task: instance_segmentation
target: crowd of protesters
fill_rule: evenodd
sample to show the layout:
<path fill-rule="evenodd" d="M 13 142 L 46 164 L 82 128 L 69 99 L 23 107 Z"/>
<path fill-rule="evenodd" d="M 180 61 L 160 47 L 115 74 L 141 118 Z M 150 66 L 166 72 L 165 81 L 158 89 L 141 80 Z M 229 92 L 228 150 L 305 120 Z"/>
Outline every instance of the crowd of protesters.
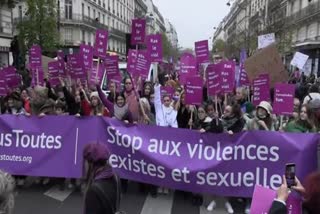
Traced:
<path fill-rule="evenodd" d="M 282 120 L 273 113 L 272 103 L 273 99 L 272 95 L 270 101 L 263 101 L 256 107 L 250 101 L 252 92 L 245 87 L 237 87 L 233 94 L 217 96 L 217 100 L 208 96 L 204 79 L 203 96 L 204 103 L 198 107 L 185 104 L 185 93 L 183 85 L 180 85 L 175 75 L 169 75 L 164 69 L 160 68 L 155 82 L 144 81 L 133 78 L 129 75 L 124 75 L 121 88 L 113 82 L 108 82 L 108 95 L 103 91 L 99 84 L 94 85 L 82 84 L 78 81 L 73 82 L 68 79 L 60 79 L 60 86 L 52 88 L 48 80 L 45 86 L 23 87 L 12 90 L 7 96 L 1 98 L 1 114 L 7 114 L 44 117 L 46 115 L 73 115 L 77 117 L 90 116 L 101 116 L 115 118 L 126 123 L 153 125 L 176 128 L 190 129 L 203 133 L 224 133 L 233 134 L 250 130 L 259 130 L 304 133 L 315 133 L 320 131 L 320 80 L 313 75 L 307 78 L 304 74 L 291 76 L 289 83 L 295 84 L 296 88 L 293 115 Z M 169 189 L 141 184 L 141 191 L 149 191 L 155 197 L 159 194 L 167 194 Z M 184 193 L 190 196 L 192 203 L 198 206 L 203 204 L 203 196 L 196 194 Z M 161 86 L 169 86 L 175 89 L 173 96 L 161 93 Z M 66 184 L 72 189 L 75 182 L 67 180 L 60 180 L 62 190 Z M 24 185 L 25 177 L 16 177 L 18 187 Z M 225 206 L 229 214 L 234 212 L 231 204 L 226 200 Z M 50 182 L 49 178 L 36 179 L 44 185 Z M 207 204 L 209 211 L 215 208 L 215 201 Z M 124 192 L 129 182 L 122 181 Z M 250 203 L 247 203 L 246 211 L 248 212 Z"/>

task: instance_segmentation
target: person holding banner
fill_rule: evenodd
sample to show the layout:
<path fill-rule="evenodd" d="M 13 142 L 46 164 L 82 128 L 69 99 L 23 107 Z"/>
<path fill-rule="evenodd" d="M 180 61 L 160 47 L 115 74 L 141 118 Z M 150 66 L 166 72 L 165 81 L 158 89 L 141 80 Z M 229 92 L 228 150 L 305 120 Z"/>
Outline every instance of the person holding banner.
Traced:
<path fill-rule="evenodd" d="M 129 111 L 131 112 L 133 121 L 138 121 L 140 116 L 139 111 L 139 104 L 137 95 L 133 86 L 133 82 L 132 82 L 131 78 L 128 77 L 124 79 L 125 90 L 124 93 L 125 98 L 128 105 Z"/>
<path fill-rule="evenodd" d="M 242 116 L 242 113 L 240 105 L 236 104 L 232 104 L 234 105 L 227 105 L 225 108 L 224 113 L 222 117 L 222 122 L 223 128 L 226 133 L 232 134 L 237 133 L 242 131 L 245 125 L 245 121 Z"/>
<path fill-rule="evenodd" d="M 297 120 L 293 120 L 286 125 L 284 130 L 287 132 L 304 133 L 309 133 L 316 132 L 316 128 L 313 122 L 310 118 L 312 113 L 310 107 L 307 105 L 302 105 L 299 118 Z"/>
<path fill-rule="evenodd" d="M 205 106 L 199 106 L 197 109 L 197 118 L 195 122 L 194 124 L 193 122 L 193 129 L 195 129 L 199 131 L 200 133 L 204 133 L 208 132 L 213 133 L 223 133 L 223 128 L 222 121 L 218 119 L 216 120 L 213 119 L 208 116 L 205 110 Z"/>

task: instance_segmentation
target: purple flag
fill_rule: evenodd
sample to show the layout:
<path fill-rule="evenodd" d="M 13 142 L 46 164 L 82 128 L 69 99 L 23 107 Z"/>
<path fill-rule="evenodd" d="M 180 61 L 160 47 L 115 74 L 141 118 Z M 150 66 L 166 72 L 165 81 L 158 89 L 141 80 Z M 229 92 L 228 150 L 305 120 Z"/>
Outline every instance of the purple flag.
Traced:
<path fill-rule="evenodd" d="M 87 71 L 90 71 L 92 69 L 93 63 L 93 50 L 92 46 L 83 44 L 81 44 L 80 47 L 80 54 L 82 55 L 83 59 L 84 66 Z"/>
<path fill-rule="evenodd" d="M 94 142 L 104 143 L 109 149 L 111 154 L 109 160 L 110 164 L 121 178 L 196 193 L 206 193 L 220 196 L 251 197 L 256 184 L 276 190 L 282 183 L 283 170 L 286 163 L 295 163 L 299 166 L 296 172 L 297 177 L 302 180 L 310 173 L 317 169 L 317 145 L 319 141 L 319 134 L 303 134 L 255 131 L 251 132 L 243 132 L 233 135 L 223 134 L 201 133 L 191 130 L 139 125 L 131 126 L 114 119 L 103 117 L 92 117 L 78 118 L 71 116 L 47 116 L 41 119 L 34 117 L 27 118 L 10 115 L 0 115 L 0 132 L 2 138 L 0 160 L 0 168 L 14 175 L 74 178 L 82 177 L 83 162 L 82 157 L 84 145 Z"/>
<path fill-rule="evenodd" d="M 186 81 L 186 93 L 185 100 L 186 104 L 191 105 L 201 105 L 203 101 L 203 80 L 201 77 L 197 76 L 192 76 L 194 77 L 188 77 Z"/>
<path fill-rule="evenodd" d="M 144 19 L 133 19 L 132 22 L 131 43 L 131 45 L 133 45 L 144 44 L 145 40 L 146 32 L 146 20 Z"/>
<path fill-rule="evenodd" d="M 207 68 L 207 88 L 208 94 L 209 96 L 213 96 L 218 95 L 221 91 L 221 84 L 222 80 L 221 76 L 221 72 L 223 69 L 223 64 L 210 64 Z"/>
<path fill-rule="evenodd" d="M 223 69 L 221 73 L 222 79 L 222 83 L 221 88 L 223 93 L 232 93 L 235 87 L 235 63 L 232 61 L 225 61 L 227 62 L 222 62 L 223 66 Z"/>
<path fill-rule="evenodd" d="M 274 200 L 276 196 L 276 191 L 259 185 L 255 185 L 252 201 L 250 209 L 250 213 L 257 214 L 269 213 L 269 209 L 270 209 Z"/>
<path fill-rule="evenodd" d="M 161 98 L 164 96 L 162 95 L 166 95 L 170 96 L 171 99 L 173 96 L 175 91 L 173 87 L 167 86 L 161 86 L 160 89 Z M 163 100 L 162 101 L 163 103 Z"/>
<path fill-rule="evenodd" d="M 209 57 L 209 53 L 208 40 L 205 40 L 201 41 L 195 42 L 195 51 L 198 64 L 206 63 L 210 61 Z"/>
<path fill-rule="evenodd" d="M 160 34 L 155 34 L 153 35 L 149 35 L 148 34 L 146 43 L 147 45 L 147 50 L 149 54 L 151 62 L 162 62 L 163 58 L 162 43 L 162 35 Z"/>
<path fill-rule="evenodd" d="M 57 55 L 57 59 L 59 63 L 59 74 L 61 77 L 65 77 L 66 76 L 65 69 L 65 62 L 64 57 L 65 59 L 64 52 L 62 50 L 58 50 Z"/>
<path fill-rule="evenodd" d="M 36 69 L 38 67 L 42 67 L 42 54 L 41 47 L 38 45 L 34 45 L 30 48 L 29 53 L 29 67 L 32 69 Z"/>
<path fill-rule="evenodd" d="M 53 61 L 48 63 L 48 77 L 50 84 L 54 87 L 60 84 L 59 76 L 60 77 L 61 77 L 59 72 L 60 66 L 60 62 L 58 61 Z"/>
<path fill-rule="evenodd" d="M 108 32 L 106 30 L 98 29 L 96 32 L 95 42 L 94 49 L 94 55 L 103 59 L 106 57 L 108 41 Z"/>
<path fill-rule="evenodd" d="M 137 56 L 137 50 L 130 49 L 128 52 L 128 56 L 127 65 L 128 70 L 132 77 L 133 76 L 134 76 L 136 72 L 135 70 L 136 66 Z"/>
<path fill-rule="evenodd" d="M 105 63 L 106 73 L 108 79 L 112 77 L 113 76 L 118 76 L 120 75 L 119 66 L 119 57 L 116 55 L 112 56 L 107 56 L 107 57 L 104 63 Z"/>
<path fill-rule="evenodd" d="M 197 62 L 195 57 L 190 53 L 185 53 L 181 56 L 180 61 L 180 68 L 179 81 L 181 84 L 185 84 L 186 83 L 186 79 L 190 76 L 194 76 L 197 75 Z"/>
<path fill-rule="evenodd" d="M 274 113 L 280 115 L 292 115 L 294 108 L 294 99 L 295 89 L 295 85 L 282 83 L 277 83 L 276 85 L 275 83 L 275 88 L 274 101 L 273 105 Z"/>
<path fill-rule="evenodd" d="M 147 51 L 143 51 L 139 50 L 137 56 L 136 66 L 135 70 L 137 74 L 141 76 L 143 79 L 147 79 L 151 63 L 149 57 L 148 53 Z"/>
<path fill-rule="evenodd" d="M 253 101 L 252 101 L 255 106 L 259 105 L 261 101 L 270 101 L 270 94 L 269 77 L 267 76 L 261 76 L 263 77 L 259 77 L 253 80 Z"/>

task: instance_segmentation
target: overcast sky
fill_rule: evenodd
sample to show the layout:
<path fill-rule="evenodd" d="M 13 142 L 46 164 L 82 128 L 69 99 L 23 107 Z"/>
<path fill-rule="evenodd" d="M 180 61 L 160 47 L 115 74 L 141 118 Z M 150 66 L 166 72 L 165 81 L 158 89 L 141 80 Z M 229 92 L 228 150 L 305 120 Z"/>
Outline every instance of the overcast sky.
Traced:
<path fill-rule="evenodd" d="M 228 12 L 230 9 L 226 4 L 228 0 L 153 0 L 154 3 L 159 9 L 164 18 L 168 18 L 175 27 L 178 33 L 179 45 L 185 48 L 193 48 L 195 40 L 196 41 L 208 39 L 212 36 L 214 32 L 213 28 L 218 26 L 220 22 Z"/>

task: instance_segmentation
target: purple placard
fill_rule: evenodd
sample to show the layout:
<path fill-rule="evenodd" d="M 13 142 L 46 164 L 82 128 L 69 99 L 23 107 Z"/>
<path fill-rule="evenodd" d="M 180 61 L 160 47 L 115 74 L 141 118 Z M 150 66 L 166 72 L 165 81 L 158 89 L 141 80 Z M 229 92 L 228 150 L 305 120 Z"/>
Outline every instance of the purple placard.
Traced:
<path fill-rule="evenodd" d="M 166 95 L 170 96 L 171 100 L 173 96 L 175 91 L 173 87 L 167 86 L 161 86 L 160 88 L 161 100 L 163 103 L 163 99 L 162 99 L 164 95 Z"/>
<path fill-rule="evenodd" d="M 121 91 L 122 77 L 121 78 L 120 74 L 116 76 L 112 76 L 110 79 L 110 82 L 112 82 L 116 84 L 116 91 L 119 92 Z"/>
<path fill-rule="evenodd" d="M 71 54 L 67 56 L 68 60 L 67 64 L 68 66 L 70 78 L 74 80 L 78 80 L 78 79 L 83 83 L 85 83 L 87 80 L 87 72 L 86 72 L 84 67 L 83 60 L 82 56 L 79 54 Z"/>
<path fill-rule="evenodd" d="M 59 75 L 64 77 L 66 76 L 65 69 L 65 59 L 64 52 L 62 50 L 58 50 L 57 53 L 57 59 L 59 63 Z"/>
<path fill-rule="evenodd" d="M 53 61 L 48 63 L 48 79 L 51 85 L 52 86 L 54 87 L 60 84 L 59 76 L 60 77 L 61 77 L 60 74 L 59 70 L 60 68 L 60 62 L 58 61 Z"/>
<path fill-rule="evenodd" d="M 226 62 L 222 62 L 223 66 L 223 69 L 221 73 L 222 79 L 221 88 L 223 93 L 228 94 L 226 93 L 231 93 L 234 91 L 235 85 L 235 63 L 232 61 L 224 61 Z"/>
<path fill-rule="evenodd" d="M 105 64 L 106 74 L 108 79 L 114 76 L 118 76 L 120 75 L 119 66 L 119 57 L 116 55 L 112 55 L 114 56 L 107 56 L 104 62 Z"/>
<path fill-rule="evenodd" d="M 106 30 L 98 29 L 96 32 L 95 42 L 94 49 L 94 56 L 99 57 L 103 59 L 106 57 L 106 54 L 108 42 L 108 32 Z"/>
<path fill-rule="evenodd" d="M 83 163 L 82 158 L 84 145 L 94 142 L 104 143 L 110 151 L 109 163 L 121 178 L 196 193 L 207 193 L 211 195 L 241 197 L 252 197 L 254 187 L 256 184 L 276 190 L 282 183 L 283 168 L 286 163 L 294 163 L 305 167 L 298 167 L 295 174 L 301 181 L 309 174 L 317 169 L 317 147 L 320 135 L 314 134 L 304 134 L 254 131 L 250 132 L 243 132 L 233 135 L 223 134 L 201 133 L 185 129 L 176 129 L 165 127 L 142 125 L 129 126 L 117 120 L 105 117 L 92 117 L 78 118 L 71 116 L 47 116 L 41 119 L 34 117 L 19 117 L 12 115 L 0 115 L 0 132 L 6 139 L 1 147 L 1 155 L 0 168 L 9 173 L 15 175 L 72 178 L 82 178 Z M 173 150 L 167 151 L 159 149 L 160 142 L 170 142 Z M 119 134 L 132 140 L 130 146 L 126 146 L 128 141 L 118 141 Z M 134 163 L 135 170 L 130 170 L 130 163 Z M 180 170 L 186 173 L 176 173 Z"/>
<path fill-rule="evenodd" d="M 274 113 L 280 115 L 292 115 L 294 108 L 294 99 L 295 89 L 295 85 L 282 83 L 279 83 L 275 84 L 274 102 L 273 105 Z"/>
<path fill-rule="evenodd" d="M 253 101 L 252 101 L 255 106 L 259 105 L 261 101 L 270 101 L 270 91 L 269 80 L 268 76 L 261 76 L 263 77 L 259 77 L 253 80 Z"/>
<path fill-rule="evenodd" d="M 288 198 L 286 202 L 287 208 L 287 214 L 302 214 L 302 199 L 300 195 L 296 192 L 291 192 L 291 193 Z"/>
<path fill-rule="evenodd" d="M 239 80 L 240 86 L 250 86 L 250 82 L 247 72 L 246 73 L 245 69 L 244 66 L 240 67 L 240 75 Z"/>
<path fill-rule="evenodd" d="M 185 84 L 186 83 L 186 79 L 190 76 L 194 76 L 197 75 L 197 62 L 195 57 L 190 53 L 185 53 L 181 56 L 180 61 L 180 68 L 179 81 L 181 84 Z"/>
<path fill-rule="evenodd" d="M 146 30 L 146 20 L 144 19 L 133 19 L 132 22 L 131 43 L 131 45 L 135 45 L 142 44 L 145 42 Z"/>
<path fill-rule="evenodd" d="M 8 92 L 8 88 L 6 78 L 4 72 L 2 72 L 1 68 L 0 71 L 0 96 L 6 96 Z"/>
<path fill-rule="evenodd" d="M 162 41 L 162 35 L 160 34 L 156 34 L 152 35 L 148 35 L 147 38 L 147 42 L 146 40 L 147 46 L 147 50 L 149 54 L 151 62 L 162 62 L 163 58 Z"/>
<path fill-rule="evenodd" d="M 128 54 L 127 66 L 129 73 L 133 76 L 134 76 L 136 72 L 135 72 L 137 57 L 137 50 L 129 49 Z"/>
<path fill-rule="evenodd" d="M 12 88 L 16 88 L 21 86 L 22 80 L 21 76 L 18 74 L 17 73 L 16 68 L 12 66 L 7 67 L 3 68 L 1 72 L 3 72 L 5 76 L 6 84 L 7 87 Z"/>
<path fill-rule="evenodd" d="M 33 45 L 29 50 L 29 66 L 31 69 L 35 69 L 39 67 L 42 67 L 42 56 L 41 47 L 38 45 Z"/>
<path fill-rule="evenodd" d="M 195 42 L 195 51 L 198 64 L 206 63 L 210 61 L 209 56 L 209 51 L 208 40 L 205 40 L 201 41 Z"/>
<path fill-rule="evenodd" d="M 259 185 L 255 185 L 252 201 L 250 209 L 250 213 L 257 214 L 269 213 L 269 211 L 276 196 L 276 191 Z"/>
<path fill-rule="evenodd" d="M 208 94 L 209 96 L 213 96 L 218 95 L 221 91 L 221 83 L 222 81 L 221 72 L 223 68 L 223 65 L 221 64 L 210 64 L 207 68 L 207 88 Z"/>
<path fill-rule="evenodd" d="M 87 71 L 90 71 L 92 69 L 93 63 L 93 47 L 89 45 L 81 44 L 80 47 L 80 54 L 82 55 L 83 61 L 84 66 Z"/>
<path fill-rule="evenodd" d="M 33 70 L 32 71 L 32 80 L 31 84 L 33 87 L 36 86 L 44 86 L 45 82 L 44 81 L 44 75 L 43 68 L 41 67 L 39 67 Z"/>
<path fill-rule="evenodd" d="M 149 57 L 148 53 L 147 51 L 139 50 L 137 56 L 136 67 L 135 69 L 136 73 L 142 77 L 142 79 L 147 79 L 151 63 Z"/>
<path fill-rule="evenodd" d="M 186 84 L 185 88 L 186 92 L 185 99 L 186 104 L 191 105 L 201 105 L 203 101 L 203 80 L 201 77 L 197 76 L 192 76 L 194 77 L 188 77 L 186 80 Z"/>
<path fill-rule="evenodd" d="M 96 83 L 97 80 L 99 84 L 100 83 L 102 82 L 105 71 L 105 67 L 104 63 L 100 63 L 98 67 L 98 62 L 96 62 L 93 64 L 93 68 L 92 68 L 89 76 L 89 80 L 90 84 L 95 85 Z M 99 67 L 99 71 L 98 68 Z M 98 70 L 98 73 L 97 71 Z"/>

